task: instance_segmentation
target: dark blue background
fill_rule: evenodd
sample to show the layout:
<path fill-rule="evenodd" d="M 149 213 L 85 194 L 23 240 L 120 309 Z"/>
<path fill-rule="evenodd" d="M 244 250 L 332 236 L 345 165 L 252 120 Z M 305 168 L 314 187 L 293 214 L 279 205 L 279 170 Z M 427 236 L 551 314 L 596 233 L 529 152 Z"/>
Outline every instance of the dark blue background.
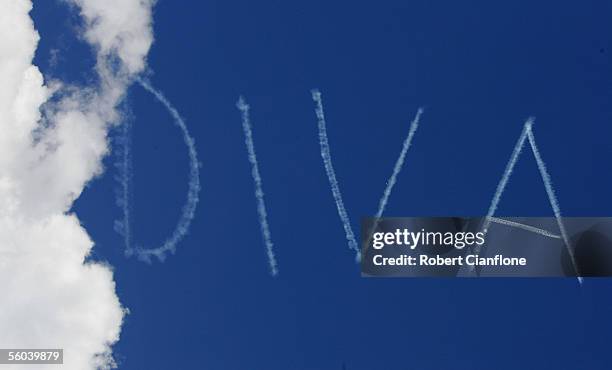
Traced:
<path fill-rule="evenodd" d="M 112 221 L 121 214 L 114 205 L 112 156 L 107 161 L 108 172 L 89 186 L 74 208 L 97 244 L 93 257 L 113 264 L 120 300 L 130 309 L 115 353 L 122 369 L 340 369 L 344 362 L 348 369 L 609 369 L 609 346 L 612 335 L 612 285 L 608 279 L 587 280 L 581 289 L 575 279 L 442 280 L 438 279 L 362 279 L 348 249 L 320 158 L 315 117 L 309 90 L 317 86 L 323 93 L 333 158 L 355 231 L 360 217 L 373 215 L 416 108 L 427 108 L 386 213 L 390 216 L 451 215 L 484 215 L 526 117 L 536 115 L 535 135 L 557 190 L 562 212 L 574 216 L 609 216 L 612 209 L 612 127 L 612 36 L 610 18 L 612 3 L 604 1 L 326 1 L 234 0 L 194 2 L 161 0 L 155 9 L 155 44 L 150 56 L 153 83 L 164 91 L 186 119 L 197 144 L 202 164 L 202 198 L 190 235 L 180 244 L 178 253 L 162 264 L 145 265 L 123 256 L 122 239 L 112 231 Z M 134 225 L 136 241 L 152 247 L 173 229 L 187 188 L 187 155 L 180 134 L 163 108 L 137 85 L 130 90 L 129 105 L 134 126 Z M 33 16 L 43 38 L 35 61 L 48 74 L 75 82 L 91 79 L 92 54 L 73 34 L 79 19 L 61 3 L 37 1 Z M 243 93 L 251 105 L 255 139 L 280 270 L 279 278 L 270 278 L 257 221 L 252 181 L 235 100 Z M 518 164 L 499 209 L 499 215 L 552 215 L 533 157 L 527 150 Z M 48 63 L 51 49 L 59 50 L 56 66 Z"/>

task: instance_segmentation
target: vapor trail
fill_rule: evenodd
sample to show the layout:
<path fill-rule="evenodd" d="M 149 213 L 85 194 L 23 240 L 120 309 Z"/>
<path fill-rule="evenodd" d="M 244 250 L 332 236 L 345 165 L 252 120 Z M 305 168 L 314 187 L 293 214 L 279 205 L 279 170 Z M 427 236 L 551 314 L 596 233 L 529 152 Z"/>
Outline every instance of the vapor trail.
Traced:
<path fill-rule="evenodd" d="M 527 133 L 529 142 L 533 153 L 547 193 L 549 198 L 549 201 L 553 210 L 562 237 L 567 249 L 574 269 L 577 275 L 580 273 L 578 269 L 572 247 L 563 222 L 559 205 L 553 188 L 551 179 L 544 162 L 541 156 L 535 141 L 535 138 L 532 131 L 532 127 L 530 126 Z M 578 281 L 582 283 L 582 277 L 578 276 Z"/>
<path fill-rule="evenodd" d="M 510 159 L 506 167 L 503 175 L 497 187 L 484 222 L 483 230 L 486 233 L 491 222 L 491 219 L 495 213 L 502 195 L 512 173 L 514 167 L 517 162 L 522 150 L 529 131 L 534 122 L 534 118 L 530 116 L 525 123 L 521 134 L 514 148 Z"/>
<path fill-rule="evenodd" d="M 131 153 L 132 139 L 132 121 L 128 118 L 121 126 L 121 130 L 120 134 L 115 140 L 118 145 L 116 152 L 117 161 L 115 164 L 118 174 L 114 177 L 119 184 L 119 188 L 116 191 L 116 203 L 122 212 L 121 219 L 115 220 L 114 227 L 115 231 L 124 238 L 124 245 L 127 252 L 131 247 L 131 206 L 132 184 L 132 157 Z"/>
<path fill-rule="evenodd" d="M 245 101 L 243 97 L 240 97 L 236 105 L 240 111 L 242 116 L 242 124 L 245 137 L 245 142 L 248 153 L 248 159 L 252 167 L 252 175 L 255 187 L 255 195 L 257 203 L 257 208 L 262 236 L 265 244 L 271 275 L 276 276 L 278 272 L 277 262 L 273 248 L 273 243 L 271 238 L 271 234 L 267 218 L 267 211 L 265 206 L 262 182 L 255 150 L 249 113 L 250 106 Z"/>
<path fill-rule="evenodd" d="M 483 224 L 482 229 L 485 235 L 488 233 L 489 226 L 494 218 L 493 216 L 497 209 L 499 202 L 508 182 L 514 168 L 522 151 L 528 133 L 535 120 L 533 117 L 529 117 L 525 123 L 520 136 L 516 143 L 510 158 L 504 171 L 502 178 L 498 184 Z M 476 245 L 474 248 L 474 253 L 479 254 L 482 246 Z M 474 270 L 474 266 L 470 266 L 468 270 L 472 271 Z"/>
<path fill-rule="evenodd" d="M 397 177 L 403 166 L 407 152 L 411 145 L 414 136 L 419 126 L 420 118 L 424 111 L 424 108 L 419 108 L 410 126 L 409 132 L 403 144 L 403 146 L 399 156 L 394 166 L 392 174 L 387 183 L 382 197 L 379 202 L 379 207 L 374 219 L 374 223 L 369 233 L 368 240 L 364 248 L 368 248 L 370 244 L 373 234 L 376 230 L 386 207 L 389 198 L 393 188 L 397 180 Z"/>
<path fill-rule="evenodd" d="M 534 227 L 533 226 L 520 223 L 504 219 L 494 217 L 490 217 L 489 220 L 493 223 L 495 223 L 503 225 L 517 228 L 532 232 L 544 236 L 557 239 L 561 239 L 562 237 L 558 235 L 549 232 L 545 230 Z"/>
<path fill-rule="evenodd" d="M 534 118 L 530 117 L 526 122 L 520 137 L 514 149 L 495 194 L 484 222 L 483 231 L 487 234 L 490 223 L 496 220 L 493 216 L 515 165 L 521 152 L 526 140 L 528 140 L 535 158 L 542 179 L 561 234 L 562 238 L 570 256 L 574 270 L 579 274 L 579 272 L 568 236 L 563 222 L 559 204 L 552 186 L 552 182 L 540 153 L 536 144 L 533 129 Z M 584 278 L 577 276 L 578 280 L 581 284 Z M 476 253 L 480 251 L 480 247 L 475 247 Z"/>
<path fill-rule="evenodd" d="M 150 93 L 166 108 L 173 118 L 175 123 L 182 132 L 184 141 L 187 147 L 190 161 L 190 170 L 186 204 L 184 204 L 180 218 L 172 234 L 166 239 L 162 245 L 156 248 L 148 249 L 144 249 L 140 247 L 130 248 L 126 250 L 126 255 L 136 254 L 140 260 L 147 262 L 151 262 L 151 256 L 157 257 L 160 261 L 164 261 L 167 253 L 175 253 L 177 244 L 181 241 L 188 232 L 189 228 L 194 217 L 196 208 L 199 201 L 200 184 L 199 171 L 199 163 L 194 139 L 189 133 L 188 129 L 185 122 L 179 113 L 160 91 L 156 89 L 147 81 L 138 77 L 136 80 L 144 89 Z"/>
<path fill-rule="evenodd" d="M 330 148 L 327 133 L 321 93 L 315 89 L 311 91 L 313 100 L 316 104 L 315 112 L 318 120 L 319 140 L 321 151 L 321 155 L 323 160 L 326 173 L 330 183 L 332 194 L 336 204 L 339 216 L 344 228 L 349 248 L 355 251 L 357 261 L 361 260 L 361 254 L 355 236 L 351 227 L 349 217 L 344 205 L 339 185 L 332 162 Z"/>
<path fill-rule="evenodd" d="M 382 197 L 379 203 L 379 207 L 375 217 L 379 219 L 382 215 L 385 209 L 392 190 L 397 180 L 397 177 L 403 166 L 407 152 L 411 145 L 414 136 L 418 128 L 421 115 L 423 114 L 424 110 L 423 108 L 419 108 L 416 115 L 411 123 L 408 135 L 404 141 L 402 149 L 393 169 L 393 173 L 388 181 Z"/>

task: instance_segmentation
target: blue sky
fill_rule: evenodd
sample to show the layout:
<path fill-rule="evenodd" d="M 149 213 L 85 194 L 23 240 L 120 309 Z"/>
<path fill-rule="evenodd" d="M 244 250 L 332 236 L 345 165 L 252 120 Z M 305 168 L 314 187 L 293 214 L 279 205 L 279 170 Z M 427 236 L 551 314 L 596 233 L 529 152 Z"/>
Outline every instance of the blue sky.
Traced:
<path fill-rule="evenodd" d="M 151 82 L 165 93 L 185 118 L 196 141 L 201 163 L 202 198 L 190 233 L 166 262 L 147 265 L 124 257 L 121 237 L 113 232 L 113 220 L 121 215 L 114 202 L 113 156 L 106 159 L 107 173 L 90 184 L 74 208 L 96 244 L 93 258 L 109 262 L 114 268 L 119 298 L 130 309 L 114 352 L 122 369 L 340 369 L 344 362 L 348 369 L 547 369 L 607 369 L 612 326 L 610 284 L 607 279 L 587 280 L 581 289 L 574 279 L 363 279 L 346 244 L 320 157 L 311 88 L 319 88 L 323 94 L 334 163 L 355 231 L 360 218 L 373 215 L 411 120 L 420 105 L 427 109 L 385 214 L 392 216 L 484 215 L 525 118 L 536 116 L 535 134 L 557 190 L 562 212 L 572 216 L 609 216 L 612 208 L 611 184 L 612 60 L 611 4 L 603 1 L 539 3 L 527 2 L 378 1 L 333 2 L 233 1 L 175 2 L 160 0 L 155 9 L 155 44 L 150 54 Z M 136 241 L 148 247 L 159 243 L 173 230 L 187 191 L 188 157 L 180 133 L 163 107 L 140 87 L 133 86 L 126 105 L 134 125 L 134 231 Z M 94 61 L 88 48 L 73 36 L 79 19 L 62 3 L 37 1 L 32 15 L 42 38 L 35 61 L 45 73 L 75 81 L 87 80 Z M 269 276 L 255 208 L 252 183 L 236 101 L 241 93 L 250 102 L 254 134 L 280 273 L 276 279 Z M 553 215 L 530 152 L 521 158 L 497 213 L 510 216 Z M 57 64 L 49 63 L 53 49 L 58 50 Z"/>

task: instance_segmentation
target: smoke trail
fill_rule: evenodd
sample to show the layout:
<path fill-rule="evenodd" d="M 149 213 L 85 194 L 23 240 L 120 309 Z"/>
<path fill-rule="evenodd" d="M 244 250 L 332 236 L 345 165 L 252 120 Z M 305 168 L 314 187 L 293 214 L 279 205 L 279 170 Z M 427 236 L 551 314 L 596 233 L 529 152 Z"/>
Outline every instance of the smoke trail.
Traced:
<path fill-rule="evenodd" d="M 562 218 L 559 205 L 553 188 L 552 183 L 544 162 L 537 147 L 532 129 L 534 118 L 530 117 L 526 122 L 520 137 L 514 149 L 503 176 L 498 186 L 495 194 L 484 222 L 483 231 L 487 234 L 489 225 L 496 219 L 493 217 L 510 176 L 524 145 L 526 139 L 529 141 L 533 153 L 552 208 L 563 240 L 568 250 L 574 270 L 579 274 L 579 271 L 574 256 L 570 241 L 567 234 Z M 578 275 L 577 280 L 582 284 L 583 278 Z M 481 247 L 477 246 L 475 250 L 478 254 Z"/>
<path fill-rule="evenodd" d="M 574 255 L 573 250 L 564 225 L 559 205 L 553 188 L 551 179 L 544 162 L 537 147 L 531 126 L 530 126 L 527 133 L 528 139 L 533 153 L 547 193 L 549 198 L 549 201 L 553 210 L 562 237 L 567 249 L 574 269 L 577 275 L 580 273 L 577 266 Z M 579 276 L 577 277 L 579 282 L 582 283 L 583 278 Z"/>
<path fill-rule="evenodd" d="M 394 166 L 392 174 L 388 181 L 382 197 L 379 202 L 379 207 L 375 217 L 373 225 L 368 235 L 368 240 L 364 248 L 368 248 L 372 239 L 373 234 L 376 230 L 386 207 L 389 198 L 393 188 L 397 180 L 397 177 L 403 166 L 407 152 L 411 146 L 412 140 L 419 126 L 420 118 L 424 111 L 424 108 L 419 108 L 410 126 L 409 132 L 403 144 L 403 146 L 399 156 Z"/>
<path fill-rule="evenodd" d="M 160 91 L 156 89 L 147 81 L 138 77 L 136 80 L 144 89 L 150 93 L 166 108 L 173 118 L 175 123 L 183 133 L 183 138 L 188 150 L 190 162 L 190 170 L 187 197 L 187 199 L 178 222 L 172 234 L 166 239 L 162 245 L 156 248 L 148 249 L 144 249 L 140 247 L 130 248 L 126 248 L 126 255 L 136 254 L 139 259 L 145 262 L 150 262 L 153 255 L 163 262 L 167 253 L 175 253 L 177 244 L 181 241 L 188 232 L 189 228 L 194 217 L 196 208 L 199 201 L 200 183 L 199 172 L 199 163 L 194 139 L 190 135 L 185 122 L 178 112 Z"/>
<path fill-rule="evenodd" d="M 318 121 L 319 139 L 321 150 L 321 154 L 324 164 L 325 170 L 331 186 L 332 194 L 336 204 L 339 216 L 344 228 L 349 248 L 355 251 L 357 261 L 361 260 L 361 254 L 354 234 L 351 227 L 349 218 L 343 202 L 339 185 L 332 162 L 330 148 L 327 135 L 326 124 L 321 95 L 320 91 L 315 89 L 311 91 L 313 100 L 316 104 L 316 114 Z"/>
<path fill-rule="evenodd" d="M 242 115 L 242 124 L 245 136 L 245 142 L 248 153 L 248 159 L 252 167 L 252 175 L 255 186 L 255 195 L 257 203 L 257 208 L 262 236 L 265 244 L 271 274 L 275 277 L 278 273 L 278 269 L 269 227 L 264 199 L 264 195 L 261 176 L 259 170 L 258 162 L 256 156 L 252 133 L 252 128 L 249 115 L 249 106 L 241 96 L 236 105 Z"/>
<path fill-rule="evenodd" d="M 545 230 L 541 229 L 528 225 L 512 221 L 494 217 L 490 217 L 489 220 L 493 223 L 495 223 L 503 225 L 517 228 L 532 232 L 544 236 L 557 239 L 561 239 L 562 237 L 558 235 L 549 232 Z"/>
<path fill-rule="evenodd" d="M 529 117 L 525 123 L 520 136 L 516 143 L 510 158 L 504 171 L 502 178 L 498 184 L 493 198 L 483 224 L 482 229 L 485 235 L 487 234 L 490 225 L 494 218 L 493 216 L 497 209 L 499 202 L 508 182 L 514 168 L 522 151 L 528 133 L 535 120 L 534 117 Z M 481 246 L 477 245 L 473 247 L 474 254 L 479 254 L 481 250 Z M 474 266 L 468 266 L 469 271 L 474 271 Z"/>
<path fill-rule="evenodd" d="M 534 118 L 530 116 L 525 123 L 521 134 L 514 148 L 510 159 L 506 167 L 503 175 L 497 187 L 484 222 L 483 230 L 486 233 L 490 224 L 491 220 L 497 209 L 499 202 L 515 166 L 521 153 L 528 133 L 534 122 Z"/>
<path fill-rule="evenodd" d="M 382 215 L 385 209 L 392 190 L 396 182 L 398 174 L 400 173 L 404 163 L 406 154 L 411 145 L 414 136 L 418 128 L 421 115 L 422 115 L 424 110 L 423 108 L 419 108 L 414 119 L 411 123 L 408 135 L 405 140 L 400 154 L 394 166 L 392 175 L 388 181 L 382 197 L 379 203 L 379 207 L 375 217 L 379 219 Z"/>
<path fill-rule="evenodd" d="M 116 154 L 117 160 L 115 164 L 117 171 L 115 178 L 119 185 L 116 191 L 116 204 L 121 210 L 122 214 L 120 219 L 114 221 L 114 230 L 123 237 L 126 251 L 130 250 L 131 246 L 131 215 L 132 181 L 132 157 L 131 153 L 132 139 L 132 121 L 128 118 L 120 127 L 121 131 L 115 139 L 117 145 Z"/>

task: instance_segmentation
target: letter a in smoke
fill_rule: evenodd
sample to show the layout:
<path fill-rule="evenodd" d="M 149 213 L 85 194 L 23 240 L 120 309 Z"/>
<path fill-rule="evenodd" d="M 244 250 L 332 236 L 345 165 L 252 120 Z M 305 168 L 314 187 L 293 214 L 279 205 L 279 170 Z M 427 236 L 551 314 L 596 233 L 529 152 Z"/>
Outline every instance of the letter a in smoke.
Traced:
<path fill-rule="evenodd" d="M 535 141 L 533 130 L 534 118 L 530 117 L 525 123 L 521 134 L 515 146 L 503 175 L 498 185 L 482 227 L 485 235 L 488 231 L 502 195 L 525 144 L 526 139 L 529 143 L 536 161 L 551 206 L 564 244 L 570 257 L 573 268 L 576 273 L 579 282 L 583 283 L 576 263 L 573 249 L 562 218 L 560 209 L 550 177 Z M 475 252 L 480 254 L 481 248 L 476 246 Z"/>

